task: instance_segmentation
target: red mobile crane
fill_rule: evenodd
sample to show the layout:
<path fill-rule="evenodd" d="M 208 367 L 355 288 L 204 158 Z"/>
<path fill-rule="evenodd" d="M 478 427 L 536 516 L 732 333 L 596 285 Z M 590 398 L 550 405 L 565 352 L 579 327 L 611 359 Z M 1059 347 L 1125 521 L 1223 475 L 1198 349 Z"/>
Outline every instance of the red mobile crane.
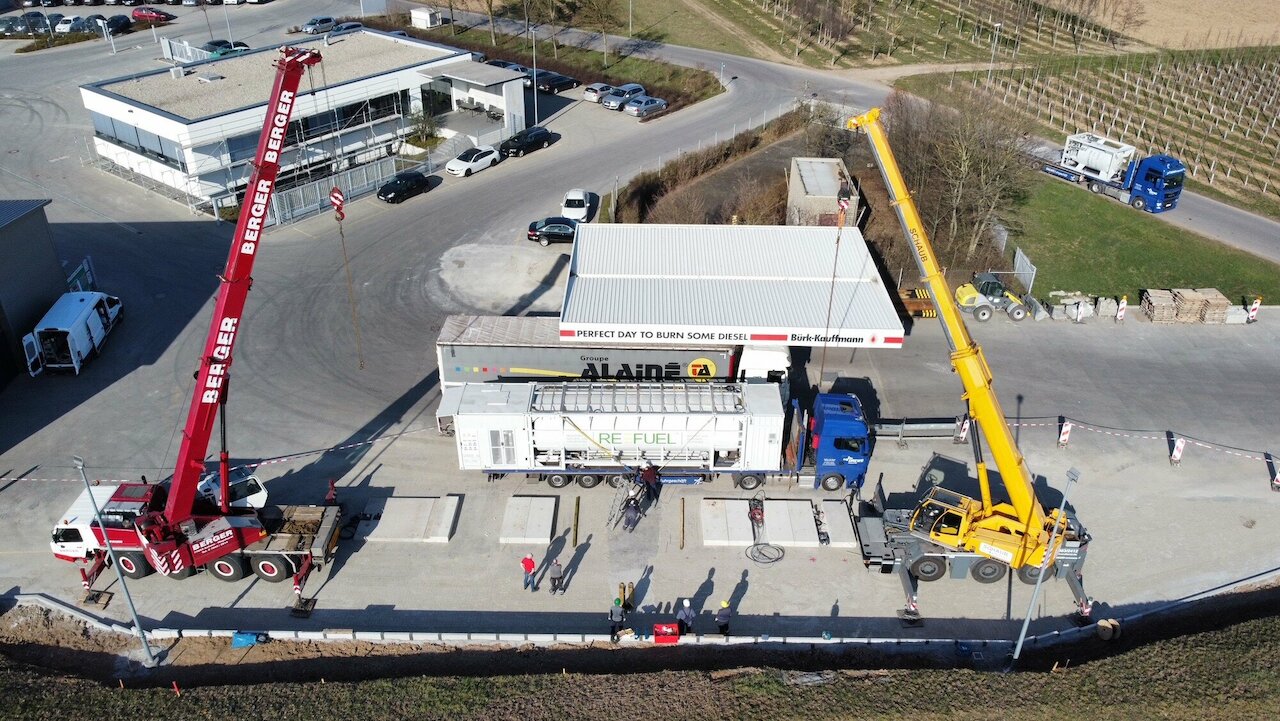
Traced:
<path fill-rule="evenodd" d="M 225 408 L 230 366 L 265 221 L 287 139 L 287 131 L 303 73 L 322 59 L 317 51 L 286 47 L 276 64 L 277 72 L 245 197 L 220 285 L 173 476 L 167 484 L 129 483 L 101 491 L 111 493 L 100 509 L 123 572 L 130 577 L 146 576 L 154 569 L 169 577 L 185 578 L 201 567 L 222 580 L 240 580 L 251 570 L 266 581 L 282 581 L 291 574 L 298 594 L 309 573 L 331 559 L 338 537 L 338 508 L 310 506 L 256 507 L 235 501 L 265 495 L 255 477 L 243 475 L 232 485 L 225 439 Z M 54 530 L 52 547 L 57 557 L 92 565 L 81 577 L 88 590 L 106 563 L 105 542 L 93 521 L 90 500 L 82 496 Z M 206 474 L 205 459 L 216 418 L 224 419 L 217 488 L 201 483 Z"/>

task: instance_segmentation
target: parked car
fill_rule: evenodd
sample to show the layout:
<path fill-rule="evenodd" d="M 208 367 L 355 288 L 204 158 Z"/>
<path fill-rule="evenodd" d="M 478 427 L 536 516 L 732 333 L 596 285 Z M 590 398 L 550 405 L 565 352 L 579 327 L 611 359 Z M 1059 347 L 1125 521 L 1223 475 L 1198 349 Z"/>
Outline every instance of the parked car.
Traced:
<path fill-rule="evenodd" d="M 43 7 L 54 7 L 63 5 L 62 0 L 41 0 L 40 5 Z"/>
<path fill-rule="evenodd" d="M 21 22 L 21 18 L 17 16 L 4 16 L 0 18 L 0 35 L 7 36 L 13 35 L 15 26 Z"/>
<path fill-rule="evenodd" d="M 175 15 L 151 6 L 144 6 L 134 9 L 131 15 L 132 19 L 136 22 L 147 22 L 151 23 L 166 22 L 176 19 Z"/>
<path fill-rule="evenodd" d="M 396 173 L 392 180 L 380 187 L 377 193 L 377 198 L 388 203 L 399 203 L 413 196 L 427 191 L 430 187 L 428 178 L 420 172 L 412 171 Z"/>
<path fill-rule="evenodd" d="M 127 32 L 132 28 L 133 22 L 128 16 L 122 15 L 115 15 L 107 18 L 106 23 L 107 32 L 111 35 L 118 35 Z"/>
<path fill-rule="evenodd" d="M 198 6 L 202 4 L 201 0 L 181 0 L 181 5 L 185 6 L 192 7 Z"/>
<path fill-rule="evenodd" d="M 455 176 L 469 176 L 498 163 L 500 158 L 498 151 L 493 146 L 481 145 L 464 151 L 458 156 L 446 164 L 446 172 Z"/>
<path fill-rule="evenodd" d="M 54 28 L 54 33 L 64 34 L 85 32 L 85 25 L 83 17 L 78 15 L 70 15 L 61 19 Z"/>
<path fill-rule="evenodd" d="M 29 22 L 29 26 L 33 32 L 40 33 L 49 33 L 62 19 L 65 15 L 58 13 L 51 13 L 47 15 L 39 15 L 39 17 L 31 18 Z"/>
<path fill-rule="evenodd" d="M 163 0 L 167 5 L 176 6 L 182 4 L 182 0 Z M 159 1 L 161 0 L 156 0 Z"/>
<path fill-rule="evenodd" d="M 92 14 L 84 18 L 84 23 L 85 27 L 84 32 L 91 32 L 97 34 L 101 34 L 101 28 L 100 21 L 105 23 L 106 17 L 100 14 Z"/>
<path fill-rule="evenodd" d="M 96 6 L 104 4 L 104 0 L 83 0 L 83 5 L 88 6 Z"/>
<path fill-rule="evenodd" d="M 551 73 L 537 81 L 536 86 L 539 91 L 556 94 L 566 90 L 578 87 L 580 84 L 576 79 L 556 73 Z"/>
<path fill-rule="evenodd" d="M 549 147 L 551 140 L 551 134 L 546 128 L 539 126 L 532 126 L 516 133 L 500 144 L 499 149 L 503 157 L 522 156 L 533 149 Z"/>
<path fill-rule="evenodd" d="M 601 104 L 604 108 L 612 110 L 621 110 L 627 102 L 634 98 L 645 94 L 645 89 L 641 85 L 634 83 L 629 83 L 615 88 L 601 100 Z"/>
<path fill-rule="evenodd" d="M 336 25 L 334 18 L 327 16 L 318 16 L 312 18 L 301 26 L 301 32 L 309 34 L 319 34 L 328 32 L 334 29 Z"/>
<path fill-rule="evenodd" d="M 21 6 L 25 8 L 41 6 L 39 0 L 22 0 Z"/>
<path fill-rule="evenodd" d="M 623 111 L 627 114 L 637 117 L 642 117 L 665 110 L 668 105 L 666 101 L 658 98 L 642 95 L 631 100 L 624 106 Z"/>
<path fill-rule="evenodd" d="M 361 22 L 345 22 L 339 24 L 334 27 L 333 32 L 338 33 L 351 31 L 361 29 L 365 27 Z"/>
<path fill-rule="evenodd" d="M 554 216 L 530 223 L 527 234 L 528 239 L 537 242 L 544 247 L 553 242 L 573 242 L 576 232 L 577 222 L 570 218 Z"/>
<path fill-rule="evenodd" d="M 587 222 L 590 211 L 590 195 L 585 189 L 572 189 L 566 193 L 561 205 L 561 213 L 563 217 L 579 222 Z"/>

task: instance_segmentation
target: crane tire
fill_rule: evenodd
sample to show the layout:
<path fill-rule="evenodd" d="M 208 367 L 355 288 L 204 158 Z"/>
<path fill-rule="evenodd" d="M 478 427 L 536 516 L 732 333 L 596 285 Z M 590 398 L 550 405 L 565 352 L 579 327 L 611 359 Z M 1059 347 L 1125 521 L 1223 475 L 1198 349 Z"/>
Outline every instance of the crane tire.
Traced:
<path fill-rule="evenodd" d="M 918 580 L 929 582 L 938 580 L 946 576 L 947 564 L 944 558 L 931 556 L 925 556 L 916 560 L 911 566 L 911 572 Z"/>
<path fill-rule="evenodd" d="M 119 569 L 126 578 L 139 579 L 152 574 L 154 570 L 142 552 L 136 552 L 131 551 L 116 554 Z"/>
<path fill-rule="evenodd" d="M 252 557 L 251 562 L 252 569 L 255 575 L 262 580 L 271 583 L 282 582 L 292 574 L 292 569 L 284 557 L 277 555 L 262 555 Z"/>
<path fill-rule="evenodd" d="M 166 574 L 165 577 L 176 580 L 186 579 L 195 573 L 195 567 L 187 566 L 180 570 L 170 574 Z"/>
<path fill-rule="evenodd" d="M 571 484 L 573 479 L 569 474 L 559 473 L 552 473 L 544 476 L 547 484 L 553 488 L 563 488 Z"/>
<path fill-rule="evenodd" d="M 970 569 L 970 574 L 973 579 L 979 583 L 988 584 L 995 583 L 1004 578 L 1008 570 L 1008 566 L 992 559 L 984 558 L 974 563 Z"/>
<path fill-rule="evenodd" d="M 577 484 L 583 488 L 593 488 L 599 485 L 601 481 L 601 476 L 590 474 L 577 476 Z"/>
<path fill-rule="evenodd" d="M 973 315 L 976 321 L 981 322 L 986 322 L 993 316 L 993 308 L 989 305 L 979 305 L 974 308 Z"/>
<path fill-rule="evenodd" d="M 1039 565 L 1025 565 L 1017 569 L 1016 573 L 1019 580 L 1028 585 L 1034 585 L 1037 581 L 1041 574 Z M 1052 579 L 1056 574 L 1056 569 L 1054 564 L 1050 564 L 1044 575 L 1045 579 Z"/>
<path fill-rule="evenodd" d="M 827 491 L 839 491 L 845 486 L 845 478 L 840 474 L 833 473 L 822 476 L 820 483 L 822 488 Z"/>
<path fill-rule="evenodd" d="M 205 565 L 205 571 L 220 581 L 231 582 L 239 581 L 248 575 L 248 565 L 244 557 L 238 554 L 233 554 L 216 560 Z"/>
<path fill-rule="evenodd" d="M 738 477 L 738 487 L 744 490 L 755 490 L 759 488 L 763 485 L 763 479 L 760 475 L 754 474 L 747 474 Z"/>

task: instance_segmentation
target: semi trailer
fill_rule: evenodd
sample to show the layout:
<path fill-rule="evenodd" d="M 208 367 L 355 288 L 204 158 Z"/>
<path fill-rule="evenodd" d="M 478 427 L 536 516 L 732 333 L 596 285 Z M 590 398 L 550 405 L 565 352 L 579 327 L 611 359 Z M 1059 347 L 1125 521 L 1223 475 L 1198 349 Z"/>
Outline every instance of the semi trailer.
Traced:
<path fill-rule="evenodd" d="M 742 346 L 686 345 L 679 344 L 659 346 L 619 342 L 562 343 L 557 317 L 450 315 L 444 320 L 436 346 L 441 385 L 447 387 L 469 383 L 549 380 L 626 381 L 735 380 L 771 380 L 785 383 L 790 363 L 788 348 Z"/>
<path fill-rule="evenodd" d="M 560 489 L 574 482 L 589 488 L 604 482 L 617 487 L 644 465 L 655 465 L 663 484 L 694 484 L 725 477 L 742 489 L 752 490 L 767 482 L 809 483 L 830 490 L 859 487 L 864 480 L 870 455 L 869 430 L 858 398 L 847 394 L 818 394 L 810 410 L 793 401 L 786 413 L 779 384 L 719 382 L 632 383 L 550 382 L 468 384 L 444 388 L 437 419 L 439 432 L 455 437 L 459 468 L 496 475 L 525 474 Z"/>
<path fill-rule="evenodd" d="M 1139 158 L 1136 147 L 1091 133 L 1081 133 L 1069 136 L 1061 152 L 1059 161 L 1042 165 L 1043 171 L 1068 181 L 1085 184 L 1091 192 L 1106 195 L 1146 212 L 1160 213 L 1176 208 L 1185 179 L 1186 167 L 1182 162 L 1168 155 L 1162 154 Z"/>

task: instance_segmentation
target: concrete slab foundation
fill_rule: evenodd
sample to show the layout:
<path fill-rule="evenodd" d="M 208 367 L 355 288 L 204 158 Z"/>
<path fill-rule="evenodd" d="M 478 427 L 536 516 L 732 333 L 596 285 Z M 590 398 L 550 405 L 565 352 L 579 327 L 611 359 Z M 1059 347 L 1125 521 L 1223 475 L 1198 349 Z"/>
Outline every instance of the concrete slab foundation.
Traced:
<path fill-rule="evenodd" d="M 806 500 L 766 500 L 764 511 L 764 533 L 770 543 L 787 548 L 816 548 L 820 546 L 814 517 L 812 501 Z"/>
<path fill-rule="evenodd" d="M 820 502 L 830 539 L 829 545 L 833 548 L 859 548 L 859 544 L 854 530 L 849 508 L 843 500 L 825 499 Z"/>
<path fill-rule="evenodd" d="M 702 500 L 700 507 L 700 516 L 704 546 L 748 547 L 755 542 L 754 534 L 748 514 L 748 501 L 744 499 L 721 499 L 707 498 Z"/>
<path fill-rule="evenodd" d="M 555 529 L 558 496 L 521 496 L 517 495 L 508 499 L 502 522 L 502 528 L 499 543 L 528 544 L 548 544 Z"/>
<path fill-rule="evenodd" d="M 397 497 L 371 499 L 366 505 L 363 512 L 367 519 L 359 522 L 356 537 L 371 541 L 423 543 L 447 543 L 455 529 L 460 497 L 455 495 L 442 498 L 430 497 L 401 498 Z"/>

